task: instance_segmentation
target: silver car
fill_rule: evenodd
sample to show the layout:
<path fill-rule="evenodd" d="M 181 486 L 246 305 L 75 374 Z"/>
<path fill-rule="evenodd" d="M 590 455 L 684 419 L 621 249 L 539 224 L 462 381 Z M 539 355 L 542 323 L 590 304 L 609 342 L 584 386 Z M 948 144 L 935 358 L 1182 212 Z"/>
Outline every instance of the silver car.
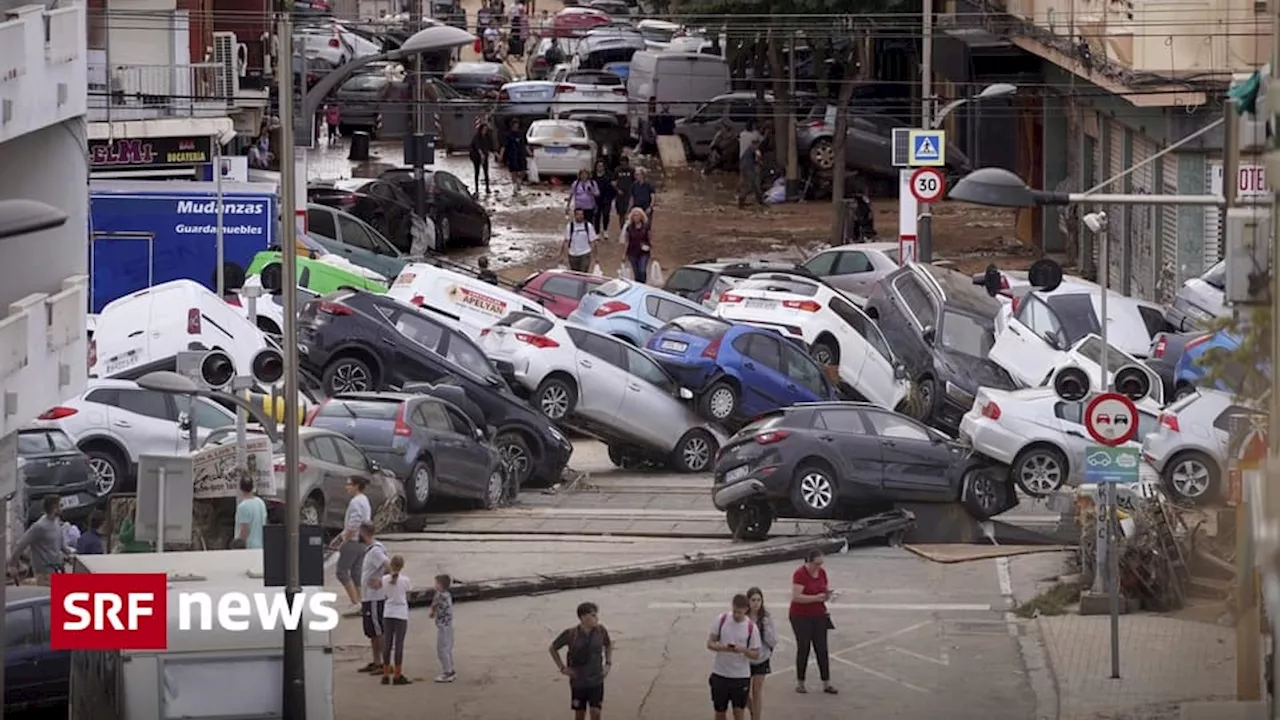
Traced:
<path fill-rule="evenodd" d="M 875 285 L 884 277 L 898 268 L 899 246 L 898 242 L 875 242 L 837 246 L 821 251 L 808 258 L 801 266 L 833 287 L 860 297 L 868 297 Z"/>
<path fill-rule="evenodd" d="M 1168 491 L 1181 500 L 1200 503 L 1214 500 L 1222 492 L 1227 475 L 1227 459 L 1230 455 L 1229 440 L 1235 423 L 1243 422 L 1247 430 L 1249 417 L 1259 417 L 1258 411 L 1237 403 L 1231 394 L 1213 390 L 1201 389 L 1168 405 L 1160 416 L 1157 430 L 1144 438 L 1142 448 L 1143 459 L 1159 473 Z M 1251 434 L 1246 431 L 1239 434 L 1247 439 Z"/>
<path fill-rule="evenodd" d="M 1230 313 L 1225 302 L 1225 261 L 1220 261 L 1201 276 L 1186 281 L 1164 313 L 1165 319 L 1175 332 L 1186 332 L 1207 329 L 1216 319 L 1228 317 Z"/>

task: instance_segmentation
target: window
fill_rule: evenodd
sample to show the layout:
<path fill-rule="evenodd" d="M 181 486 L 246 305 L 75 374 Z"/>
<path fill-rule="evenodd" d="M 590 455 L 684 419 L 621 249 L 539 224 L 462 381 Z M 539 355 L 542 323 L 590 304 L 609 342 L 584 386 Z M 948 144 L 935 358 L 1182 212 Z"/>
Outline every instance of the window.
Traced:
<path fill-rule="evenodd" d="M 1138 311 L 1149 333 L 1153 337 L 1165 330 L 1166 324 L 1162 313 L 1160 309 L 1146 306 L 1139 306 Z"/>
<path fill-rule="evenodd" d="M 86 397 L 86 401 L 99 404 L 118 407 L 120 404 L 120 390 L 113 388 L 105 388 L 91 391 Z"/>
<path fill-rule="evenodd" d="M 1225 261 L 1221 261 L 1215 265 L 1202 276 L 1201 280 L 1212 287 L 1219 290 L 1225 290 L 1226 273 L 1225 272 Z"/>
<path fill-rule="evenodd" d="M 626 362 L 623 352 L 623 346 L 618 341 L 580 330 L 576 328 L 568 328 L 569 333 L 577 347 L 587 353 L 625 370 L 627 369 Z"/>
<path fill-rule="evenodd" d="M 497 375 L 486 356 L 461 336 L 457 334 L 451 334 L 446 351 L 446 358 L 454 364 L 479 376 Z"/>
<path fill-rule="evenodd" d="M 428 401 L 421 403 L 414 413 L 415 422 L 422 426 L 438 432 L 453 432 L 452 424 L 445 412 L 444 406 L 435 402 Z"/>
<path fill-rule="evenodd" d="M 331 464 L 340 465 L 344 463 L 334 442 L 334 438 L 330 436 L 323 436 L 312 439 L 307 443 L 313 456 L 319 461 Z"/>
<path fill-rule="evenodd" d="M 72 452 L 76 450 L 76 446 L 62 430 L 31 430 L 19 432 L 17 443 L 17 448 L 19 455 L 33 455 L 54 452 Z"/>
<path fill-rule="evenodd" d="M 932 299 L 918 279 L 914 277 L 908 272 L 900 276 L 893 282 L 894 288 L 904 304 L 905 308 L 921 328 L 928 327 L 936 327 L 937 319 L 937 312 Z"/>
<path fill-rule="evenodd" d="M 1095 336 L 1085 339 L 1076 350 L 1082 357 L 1096 364 L 1101 365 L 1101 350 L 1102 346 L 1100 338 Z M 1113 373 L 1130 364 L 1137 364 L 1136 360 L 1114 346 L 1109 344 L 1108 353 L 1108 373 Z"/>
<path fill-rule="evenodd" d="M 692 314 L 703 314 L 699 311 L 656 295 L 647 295 L 645 299 L 645 308 L 648 313 L 664 323 L 676 318 Z"/>
<path fill-rule="evenodd" d="M 863 338 L 880 354 L 888 361 L 892 363 L 895 357 L 879 328 L 852 304 L 838 297 L 833 297 L 829 302 L 829 308 Z"/>
<path fill-rule="evenodd" d="M 235 420 L 227 411 L 218 406 L 207 401 L 197 399 L 193 408 L 194 421 L 197 427 L 210 430 L 224 427 L 234 424 Z"/>
<path fill-rule="evenodd" d="M 40 635 L 37 627 L 35 611 L 33 607 L 22 607 L 7 610 L 5 616 L 5 648 L 40 645 Z"/>
<path fill-rule="evenodd" d="M 820 410 L 816 415 L 816 427 L 837 432 L 862 435 L 866 435 L 866 427 L 861 413 L 855 410 L 845 409 L 841 410 Z"/>
<path fill-rule="evenodd" d="M 119 393 L 118 400 L 120 409 L 140 415 L 163 420 L 177 420 L 176 415 L 167 397 L 161 393 L 143 390 L 121 389 Z"/>
<path fill-rule="evenodd" d="M 361 225 L 358 221 L 353 218 L 343 215 L 338 215 L 337 217 L 342 243 L 349 246 L 373 252 L 375 246 L 367 231 Z"/>
<path fill-rule="evenodd" d="M 462 185 L 461 181 L 448 173 L 438 171 L 434 173 L 434 181 L 436 185 L 447 191 L 461 193 L 470 194 Z"/>
<path fill-rule="evenodd" d="M 669 391 L 673 389 L 672 381 L 660 367 L 652 360 L 634 348 L 625 348 L 628 360 L 630 373 L 652 384 L 665 391 Z"/>
<path fill-rule="evenodd" d="M 430 350 L 435 350 L 439 344 L 445 330 L 438 325 L 410 312 L 401 312 L 395 319 L 394 324 L 396 329 L 407 338 Z"/>
<path fill-rule="evenodd" d="M 730 103 L 728 109 L 728 116 L 731 121 L 737 123 L 744 123 L 754 120 L 756 116 L 756 110 L 753 102 L 734 101 Z"/>
<path fill-rule="evenodd" d="M 1255 425 L 1266 421 L 1266 416 L 1243 406 L 1233 405 L 1222 412 L 1215 420 L 1213 424 L 1215 428 L 1229 433 L 1246 432 L 1252 430 Z"/>
<path fill-rule="evenodd" d="M 342 400 L 328 402 L 320 406 L 318 417 L 336 417 L 350 419 L 363 419 L 385 421 L 390 421 L 396 418 L 400 409 L 400 403 L 394 402 Z"/>
<path fill-rule="evenodd" d="M 1018 319 L 1039 337 L 1049 342 L 1057 342 L 1060 348 L 1064 348 L 1066 339 L 1061 326 L 1055 313 L 1043 300 L 1031 295 L 1024 297 L 1023 306 L 1019 308 Z"/>
<path fill-rule="evenodd" d="M 555 327 L 554 323 L 546 318 L 538 315 L 516 312 L 508 315 L 495 324 L 496 326 L 509 327 L 515 330 L 522 331 L 541 336 Z"/>
<path fill-rule="evenodd" d="M 930 442 L 933 436 L 923 427 L 903 416 L 880 412 L 867 412 L 866 416 L 877 435 L 891 439 L 916 440 Z"/>
<path fill-rule="evenodd" d="M 841 253 L 833 252 L 824 252 L 816 255 L 801 265 L 815 276 L 824 277 L 834 274 L 834 270 L 835 264 Z"/>
<path fill-rule="evenodd" d="M 813 360 L 803 352 L 792 344 L 788 342 L 781 345 L 788 376 L 797 383 L 818 397 L 826 397 L 826 388 L 821 371 Z"/>
<path fill-rule="evenodd" d="M 328 210 L 324 209 L 310 208 L 307 213 L 307 232 L 324 238 L 337 239 L 338 236 L 333 213 Z"/>
<path fill-rule="evenodd" d="M 576 299 L 580 299 L 585 293 L 585 285 L 582 281 L 570 277 L 557 275 L 549 277 L 542 283 L 541 291 L 548 294 Z"/>
<path fill-rule="evenodd" d="M 474 438 L 474 427 L 471 422 L 454 409 L 445 407 L 444 409 L 451 424 L 453 431 L 468 438 Z"/>
<path fill-rule="evenodd" d="M 1055 318 L 1060 329 L 1060 341 L 1065 347 L 1091 334 L 1096 334 L 1101 332 L 1098 316 L 1091 295 L 1086 293 L 1059 293 L 1047 296 L 1045 301 Z"/>
<path fill-rule="evenodd" d="M 725 114 L 728 108 L 729 103 L 726 101 L 714 101 L 708 103 L 697 111 L 691 120 L 698 122 L 714 122 L 720 120 Z"/>
<path fill-rule="evenodd" d="M 746 356 L 774 370 L 782 372 L 781 351 L 781 345 L 778 339 L 762 333 L 752 333 L 748 338 Z"/>
<path fill-rule="evenodd" d="M 366 93 L 379 90 L 388 82 L 384 75 L 376 73 L 367 73 L 354 76 L 345 82 L 338 91 L 346 91 Z"/>
<path fill-rule="evenodd" d="M 835 268 L 834 274 L 839 275 L 853 274 L 870 272 L 874 269 L 868 257 L 863 252 L 843 252 L 838 254 L 839 256 Z"/>
<path fill-rule="evenodd" d="M 353 443 L 345 438 L 335 437 L 331 439 L 338 450 L 342 459 L 340 464 L 352 469 L 360 471 L 368 471 L 370 468 L 369 462 L 363 452 Z"/>
<path fill-rule="evenodd" d="M 1076 425 L 1083 425 L 1083 420 L 1084 404 L 1079 402 L 1058 402 L 1055 406 L 1055 415 L 1066 422 Z"/>
<path fill-rule="evenodd" d="M 696 292 L 704 289 L 713 274 L 706 270 L 689 267 L 680 267 L 666 281 L 664 288 L 670 292 Z"/>

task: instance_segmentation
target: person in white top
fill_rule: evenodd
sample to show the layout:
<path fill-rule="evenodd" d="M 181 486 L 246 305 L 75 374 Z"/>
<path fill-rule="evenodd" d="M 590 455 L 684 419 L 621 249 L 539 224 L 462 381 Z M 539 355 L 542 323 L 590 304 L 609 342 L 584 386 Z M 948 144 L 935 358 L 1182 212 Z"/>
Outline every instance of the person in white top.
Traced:
<path fill-rule="evenodd" d="M 720 614 L 712 623 L 706 647 L 715 654 L 709 683 L 716 720 L 727 720 L 727 712 L 732 704 L 734 720 L 743 720 L 749 701 L 751 682 L 751 662 L 759 659 L 761 648 L 760 632 L 748 616 L 750 604 L 746 595 L 738 594 L 732 598 L 732 612 Z"/>
<path fill-rule="evenodd" d="M 391 558 L 388 567 L 389 573 L 382 577 L 382 587 L 386 594 L 384 609 L 383 670 L 382 684 L 408 685 L 411 681 L 402 674 L 403 659 L 409 614 L 408 595 L 412 587 L 409 577 L 402 572 L 404 565 L 404 558 L 398 555 Z"/>
<path fill-rule="evenodd" d="M 361 591 L 363 627 L 365 636 L 370 640 L 373 660 L 360 671 L 371 674 L 381 674 L 383 667 L 383 648 L 385 609 L 387 594 L 382 578 L 387 574 L 389 559 L 384 545 L 375 539 L 373 523 L 363 523 L 359 529 L 360 541 L 368 547 L 361 561 Z"/>
<path fill-rule="evenodd" d="M 584 209 L 576 206 L 573 211 L 573 218 L 566 226 L 565 238 L 561 250 L 561 260 L 567 260 L 570 270 L 586 273 L 590 273 L 595 262 L 595 255 L 597 234 L 591 222 L 586 218 Z"/>
<path fill-rule="evenodd" d="M 361 607 L 361 592 L 355 583 L 357 568 L 367 548 L 360 542 L 359 533 L 361 525 L 372 521 L 372 511 L 370 503 L 364 492 L 368 482 L 364 477 L 353 476 L 346 482 L 346 488 L 351 497 L 346 512 L 343 531 L 334 538 L 330 547 L 339 551 L 339 557 L 336 568 L 337 579 L 344 588 L 352 605 L 348 613 L 358 611 Z"/>

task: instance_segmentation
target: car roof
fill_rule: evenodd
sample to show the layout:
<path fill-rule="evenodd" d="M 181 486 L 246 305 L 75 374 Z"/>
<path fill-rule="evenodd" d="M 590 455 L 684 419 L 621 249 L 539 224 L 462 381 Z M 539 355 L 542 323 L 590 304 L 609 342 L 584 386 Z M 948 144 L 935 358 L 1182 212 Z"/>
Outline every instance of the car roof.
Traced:
<path fill-rule="evenodd" d="M 391 401 L 402 402 L 409 399 L 420 396 L 410 393 L 396 392 L 380 392 L 359 391 L 355 392 L 346 392 L 332 397 L 329 399 L 340 401 L 346 400 L 357 401 Z"/>
<path fill-rule="evenodd" d="M 86 383 L 85 390 L 86 393 L 95 389 L 108 388 L 131 389 L 137 389 L 139 387 L 135 381 L 129 380 L 105 378 L 89 378 Z"/>
<path fill-rule="evenodd" d="M 972 276 L 951 269 L 929 264 L 913 263 L 908 267 L 908 271 L 921 273 L 927 277 L 931 285 L 936 285 L 943 292 L 943 304 L 953 308 L 978 315 L 995 317 L 1001 311 L 1003 306 L 999 301 L 987 294 L 985 290 L 974 285 Z"/>
<path fill-rule="evenodd" d="M 48 598 L 50 595 L 50 587 L 38 586 L 19 585 L 7 588 L 5 596 L 6 601 L 6 605 L 23 604 L 28 604 L 32 601 Z"/>
<path fill-rule="evenodd" d="M 883 252 L 892 251 L 897 251 L 899 248 L 899 243 L 895 242 L 868 242 L 864 243 L 849 244 L 833 246 L 819 251 L 815 253 L 811 257 L 823 254 L 840 252 L 866 250 Z"/>

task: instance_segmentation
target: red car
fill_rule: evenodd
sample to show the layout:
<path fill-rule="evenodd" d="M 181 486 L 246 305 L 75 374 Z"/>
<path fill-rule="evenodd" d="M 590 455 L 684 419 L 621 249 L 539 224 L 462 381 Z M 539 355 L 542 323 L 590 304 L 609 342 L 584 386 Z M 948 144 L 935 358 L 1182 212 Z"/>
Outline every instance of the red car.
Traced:
<path fill-rule="evenodd" d="M 568 317 L 578 306 L 583 296 L 592 289 L 608 281 L 608 278 L 562 269 L 552 269 L 533 274 L 520 283 L 517 291 L 526 297 L 536 300 L 556 316 L 563 319 Z"/>
<path fill-rule="evenodd" d="M 588 31 L 599 26 L 608 25 L 611 21 L 610 16 L 604 12 L 590 8 L 580 7 L 568 7 L 556 13 L 552 20 L 552 37 L 567 38 L 582 36 Z"/>

